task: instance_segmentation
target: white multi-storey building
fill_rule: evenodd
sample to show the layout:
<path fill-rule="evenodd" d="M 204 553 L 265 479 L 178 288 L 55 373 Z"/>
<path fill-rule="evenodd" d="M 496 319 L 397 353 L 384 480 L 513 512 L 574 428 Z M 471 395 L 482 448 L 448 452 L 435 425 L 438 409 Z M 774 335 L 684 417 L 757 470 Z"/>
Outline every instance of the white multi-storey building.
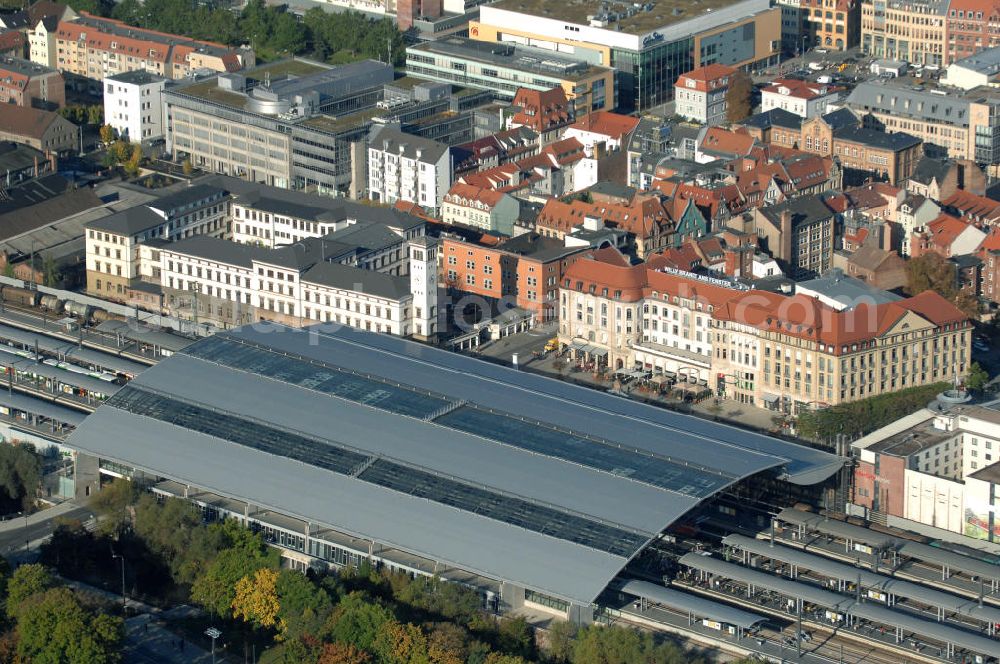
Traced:
<path fill-rule="evenodd" d="M 444 198 L 452 183 L 453 169 L 451 149 L 446 145 L 432 140 L 404 133 L 396 129 L 386 127 L 379 130 L 369 141 L 368 154 L 368 195 L 371 200 L 389 204 L 399 201 L 407 201 L 419 205 L 432 214 L 438 214 Z"/>
<path fill-rule="evenodd" d="M 151 241 L 168 242 L 198 235 L 227 237 L 229 233 L 227 210 L 228 193 L 219 187 L 204 185 L 195 185 L 144 204 L 86 223 L 86 250 L 87 292 L 108 299 L 125 299 L 130 282 L 142 276 L 139 246 Z"/>
<path fill-rule="evenodd" d="M 1000 540 L 1000 525 L 995 516 L 994 501 L 990 498 L 1000 480 L 1000 401 L 977 405 L 959 405 L 943 412 L 933 407 L 916 412 L 862 438 L 851 444 L 858 462 L 855 474 L 853 503 L 856 511 L 865 510 L 982 539 Z"/>
<path fill-rule="evenodd" d="M 726 98 L 731 78 L 737 72 L 735 68 L 720 64 L 712 64 L 695 69 L 680 76 L 675 85 L 676 115 L 711 126 L 722 124 L 726 122 L 727 103 Z"/>
<path fill-rule="evenodd" d="M 777 109 L 781 109 L 803 118 L 813 118 L 826 113 L 829 105 L 837 102 L 844 93 L 844 89 L 823 84 L 793 79 L 778 79 L 761 91 L 762 112 Z"/>
<path fill-rule="evenodd" d="M 378 208 L 339 198 L 308 196 L 273 188 L 262 187 L 235 197 L 230 205 L 234 242 L 273 248 L 322 237 L 329 240 L 325 259 L 394 275 L 406 275 L 408 268 L 407 242 L 425 234 L 425 222 L 418 217 L 392 209 Z"/>
<path fill-rule="evenodd" d="M 296 325 L 323 323 L 348 325 L 359 329 L 401 336 L 432 337 L 439 331 L 436 277 L 436 248 L 431 240 L 421 237 L 410 242 L 408 276 L 398 276 L 332 261 L 326 257 L 335 241 L 311 238 L 295 244 L 271 249 L 202 236 L 174 243 L 160 251 L 160 275 L 168 310 L 175 315 L 209 321 L 224 326 L 267 320 Z"/>
<path fill-rule="evenodd" d="M 113 127 L 118 135 L 135 143 L 164 138 L 163 107 L 162 93 L 166 83 L 166 78 L 141 70 L 136 70 L 107 77 L 104 81 L 104 101 L 105 123 Z"/>

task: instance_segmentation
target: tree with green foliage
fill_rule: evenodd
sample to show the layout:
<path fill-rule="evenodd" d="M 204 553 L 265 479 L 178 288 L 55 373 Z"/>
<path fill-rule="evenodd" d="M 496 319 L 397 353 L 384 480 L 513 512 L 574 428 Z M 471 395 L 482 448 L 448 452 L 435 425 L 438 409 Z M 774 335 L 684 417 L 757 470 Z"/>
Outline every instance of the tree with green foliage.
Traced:
<path fill-rule="evenodd" d="M 935 252 L 929 252 L 906 262 L 907 283 L 905 290 L 908 295 L 914 296 L 928 290 L 932 290 L 949 299 L 953 298 L 957 290 L 955 266 Z"/>
<path fill-rule="evenodd" d="M 914 387 L 875 396 L 814 411 L 801 412 L 797 417 L 796 426 L 799 435 L 808 439 L 827 442 L 840 433 L 851 439 L 857 438 L 924 407 L 940 393 L 951 386 L 946 381 L 927 385 Z"/>
<path fill-rule="evenodd" d="M 728 89 L 726 93 L 726 118 L 728 122 L 733 123 L 739 122 L 750 116 L 752 112 L 752 102 L 753 84 L 748 74 L 742 70 L 738 71 L 730 77 Z"/>
<path fill-rule="evenodd" d="M 670 642 L 657 643 L 650 633 L 641 633 L 633 629 L 592 625 L 580 630 L 574 640 L 572 660 L 573 664 L 632 664 L 636 662 L 647 664 L 694 664 L 703 660 L 694 658 Z"/>
<path fill-rule="evenodd" d="M 103 105 L 97 104 L 86 107 L 88 125 L 96 126 L 101 126 L 104 120 L 104 110 Z"/>
<path fill-rule="evenodd" d="M 335 608 L 325 626 L 323 634 L 325 640 L 350 644 L 362 650 L 371 652 L 380 628 L 387 622 L 394 620 L 392 612 L 363 593 L 355 592 L 345 596 Z"/>
<path fill-rule="evenodd" d="M 989 373 L 980 366 L 978 362 L 973 362 L 969 368 L 968 374 L 965 380 L 965 386 L 969 389 L 978 392 L 982 392 L 990 380 Z"/>
<path fill-rule="evenodd" d="M 499 647 L 503 652 L 521 656 L 527 659 L 532 659 L 537 655 L 534 632 L 532 627 L 522 615 L 516 617 L 505 617 L 499 621 L 498 630 L 498 641 Z"/>
<path fill-rule="evenodd" d="M 16 569 L 7 583 L 6 609 L 8 617 L 16 619 L 25 602 L 29 597 L 45 591 L 54 586 L 54 579 L 46 568 L 39 564 L 25 564 Z"/>
<path fill-rule="evenodd" d="M 63 586 L 36 593 L 23 600 L 17 614 L 18 654 L 23 660 L 39 664 L 111 664 L 120 661 L 119 644 L 125 634 L 122 619 L 103 613 L 95 615 L 83 607 L 73 592 Z"/>
<path fill-rule="evenodd" d="M 97 525 L 101 532 L 117 538 L 119 536 L 131 527 L 132 506 L 138 498 L 138 491 L 134 482 L 124 478 L 115 478 L 111 483 L 104 485 L 91 501 L 91 506 L 102 518 Z"/>
<path fill-rule="evenodd" d="M 26 443 L 15 445 L 7 443 L 0 443 L 0 509 L 4 513 L 27 510 L 34 505 L 38 488 L 41 480 L 41 462 L 33 446 Z"/>
<path fill-rule="evenodd" d="M 578 629 L 577 625 L 569 621 L 556 621 L 550 626 L 548 637 L 548 656 L 557 664 L 559 664 L 571 661 L 574 641 L 577 635 Z"/>
<path fill-rule="evenodd" d="M 61 275 L 58 270 L 57 264 L 54 257 L 50 255 L 46 255 L 43 260 L 43 264 L 42 268 L 43 272 L 43 282 L 46 287 L 55 288 L 61 281 Z"/>
<path fill-rule="evenodd" d="M 429 660 L 428 649 L 426 637 L 418 626 L 393 620 L 389 620 L 383 623 L 378 629 L 372 646 L 372 650 L 380 664 L 427 664 Z"/>
<path fill-rule="evenodd" d="M 333 610 L 333 602 L 327 590 L 299 572 L 284 568 L 278 575 L 275 587 L 280 607 L 278 617 L 283 630 L 282 637 L 286 639 L 294 639 L 308 633 L 313 634 L 319 632 L 330 616 Z"/>
<path fill-rule="evenodd" d="M 174 581 L 179 584 L 190 585 L 203 573 L 218 553 L 229 544 L 224 528 L 221 524 L 203 524 L 199 507 L 180 498 L 169 498 L 161 504 L 151 494 L 143 494 L 135 505 L 135 532 L 153 553 L 163 559 L 168 566 Z"/>
<path fill-rule="evenodd" d="M 140 165 L 142 158 L 142 151 L 140 145 L 136 144 L 131 147 L 131 153 L 123 165 L 124 170 L 129 177 L 134 177 L 138 175 L 140 170 Z"/>
<path fill-rule="evenodd" d="M 278 569 L 280 556 L 276 549 L 267 546 L 260 534 L 251 532 L 232 519 L 223 523 L 223 530 L 228 541 L 227 547 L 221 551 L 198 578 L 194 582 L 191 589 L 191 598 L 217 617 L 226 617 L 232 614 L 232 606 L 236 592 L 236 584 L 244 577 L 252 574 L 259 569 Z"/>

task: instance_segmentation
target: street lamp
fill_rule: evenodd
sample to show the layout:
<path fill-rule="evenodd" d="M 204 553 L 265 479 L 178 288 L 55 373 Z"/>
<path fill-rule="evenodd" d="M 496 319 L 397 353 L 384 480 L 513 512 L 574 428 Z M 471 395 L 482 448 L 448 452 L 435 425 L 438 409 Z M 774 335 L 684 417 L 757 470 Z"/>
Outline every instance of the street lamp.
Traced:
<path fill-rule="evenodd" d="M 29 544 L 28 521 L 28 517 L 29 515 L 27 510 L 18 513 L 18 516 L 24 516 L 24 526 L 25 548 L 25 553 L 28 553 L 30 551 Z"/>
<path fill-rule="evenodd" d="M 123 614 L 125 613 L 127 601 L 126 598 L 125 569 L 125 560 L 123 554 L 118 554 L 112 553 L 113 559 L 120 559 L 121 563 L 121 570 L 122 592 L 123 610 Z"/>
<path fill-rule="evenodd" d="M 221 631 L 213 627 L 209 627 L 205 632 L 206 635 L 210 637 L 212 641 L 212 645 L 211 649 L 212 657 L 213 664 L 215 664 L 215 642 L 218 637 L 221 636 Z"/>

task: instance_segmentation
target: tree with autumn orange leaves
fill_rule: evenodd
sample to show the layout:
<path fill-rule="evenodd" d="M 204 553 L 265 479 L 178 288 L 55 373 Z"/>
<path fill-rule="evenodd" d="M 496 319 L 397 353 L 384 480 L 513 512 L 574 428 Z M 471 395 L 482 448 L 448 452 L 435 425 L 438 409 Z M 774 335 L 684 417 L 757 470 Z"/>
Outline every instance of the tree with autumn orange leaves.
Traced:
<path fill-rule="evenodd" d="M 317 661 L 317 664 L 370 664 L 372 660 L 370 655 L 350 644 L 336 642 L 324 644 L 323 648 Z"/>

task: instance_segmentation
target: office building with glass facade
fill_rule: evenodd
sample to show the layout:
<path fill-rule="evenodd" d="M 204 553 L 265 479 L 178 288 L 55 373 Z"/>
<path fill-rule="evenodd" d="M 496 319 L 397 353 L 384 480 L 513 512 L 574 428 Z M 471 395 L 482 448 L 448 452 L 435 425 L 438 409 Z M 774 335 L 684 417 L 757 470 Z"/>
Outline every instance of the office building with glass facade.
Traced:
<path fill-rule="evenodd" d="M 470 38 L 480 41 L 517 44 L 549 50 L 560 56 L 574 58 L 616 70 L 619 109 L 642 110 L 672 100 L 675 81 L 682 74 L 704 65 L 721 64 L 753 70 L 776 64 L 781 50 L 781 9 L 766 0 L 744 0 L 732 3 L 721 0 L 708 0 L 695 6 L 679 0 L 654 0 L 643 4 L 598 2 L 594 0 L 556 5 L 539 0 L 503 0 L 481 8 L 479 21 L 470 22 Z"/>
<path fill-rule="evenodd" d="M 614 109 L 615 105 L 614 73 L 612 69 L 541 49 L 508 43 L 487 43 L 456 36 L 407 47 L 407 73 L 411 76 L 493 91 L 498 98 L 512 100 L 519 88 L 546 91 L 556 87 L 562 88 L 578 113 Z"/>

